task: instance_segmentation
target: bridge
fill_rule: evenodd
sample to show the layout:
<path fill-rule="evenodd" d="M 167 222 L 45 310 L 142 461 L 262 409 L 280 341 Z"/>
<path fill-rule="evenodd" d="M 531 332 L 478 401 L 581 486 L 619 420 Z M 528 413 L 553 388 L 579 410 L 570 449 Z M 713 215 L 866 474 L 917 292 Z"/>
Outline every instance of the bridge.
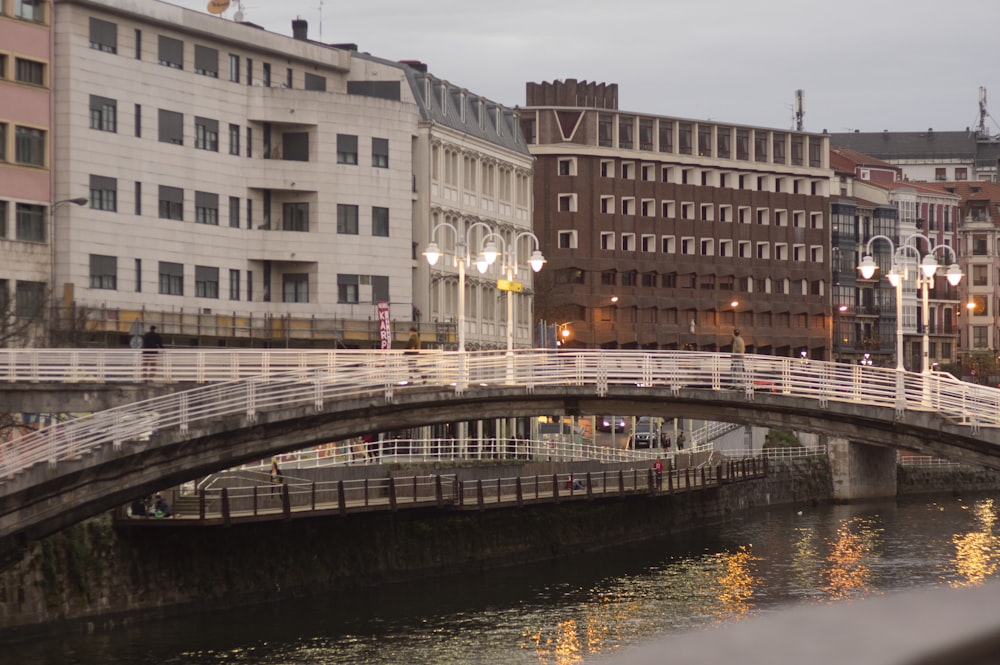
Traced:
<path fill-rule="evenodd" d="M 6 443 L 0 450 L 0 549 L 47 535 L 78 521 L 126 503 L 138 495 L 280 453 L 369 433 L 440 423 L 522 416 L 612 413 L 701 419 L 815 432 L 839 439 L 917 452 L 1000 469 L 1000 391 L 961 382 L 945 374 L 914 374 L 896 370 L 747 354 L 737 365 L 729 354 L 671 351 L 524 350 L 512 353 L 427 351 L 412 356 L 398 351 L 331 351 L 262 356 L 252 368 L 225 351 L 200 357 L 199 366 L 182 368 L 166 353 L 157 382 L 169 366 L 171 379 L 206 385 L 142 401 L 46 427 Z M 132 361 L 131 369 L 117 371 L 107 355 L 76 351 L 73 362 L 35 362 L 36 379 L 47 383 L 95 382 L 136 382 L 135 352 L 124 352 Z M 21 365 L 8 357 L 6 382 L 30 381 Z M 295 357 L 295 369 L 282 361 Z"/>

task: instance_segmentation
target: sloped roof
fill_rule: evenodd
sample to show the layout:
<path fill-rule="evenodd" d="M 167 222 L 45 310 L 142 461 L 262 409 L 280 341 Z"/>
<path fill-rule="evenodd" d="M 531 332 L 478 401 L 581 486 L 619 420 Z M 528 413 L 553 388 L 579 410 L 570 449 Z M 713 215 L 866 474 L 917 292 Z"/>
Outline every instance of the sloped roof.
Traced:
<path fill-rule="evenodd" d="M 971 159 L 977 155 L 977 142 L 975 133 L 971 131 L 947 131 L 941 132 L 930 130 L 915 132 L 898 132 L 886 130 L 879 132 L 830 133 L 831 144 L 883 159 L 908 159 L 934 157 L 964 158 Z"/>
<path fill-rule="evenodd" d="M 849 170 L 853 171 L 855 167 L 860 166 L 881 168 L 899 173 L 900 170 L 898 166 L 872 156 L 853 149 L 835 145 L 831 145 L 831 166 L 835 168 L 834 163 L 847 165 L 850 164 Z"/>
<path fill-rule="evenodd" d="M 426 72 L 424 64 L 414 61 L 398 62 L 384 59 L 365 53 L 352 52 L 352 57 L 370 60 L 398 68 L 402 71 L 411 89 L 423 120 L 434 122 L 521 154 L 530 155 L 521 129 L 517 111 L 438 78 Z"/>

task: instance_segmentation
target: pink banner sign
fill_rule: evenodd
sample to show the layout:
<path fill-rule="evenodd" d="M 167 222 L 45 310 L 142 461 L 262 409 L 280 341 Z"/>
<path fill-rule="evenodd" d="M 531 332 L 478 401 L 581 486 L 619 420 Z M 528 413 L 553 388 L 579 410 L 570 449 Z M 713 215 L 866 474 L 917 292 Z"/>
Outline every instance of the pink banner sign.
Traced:
<path fill-rule="evenodd" d="M 390 310 L 388 302 L 377 302 L 377 314 L 379 325 L 379 330 L 381 345 L 380 349 L 391 349 L 392 337 L 390 319 Z"/>

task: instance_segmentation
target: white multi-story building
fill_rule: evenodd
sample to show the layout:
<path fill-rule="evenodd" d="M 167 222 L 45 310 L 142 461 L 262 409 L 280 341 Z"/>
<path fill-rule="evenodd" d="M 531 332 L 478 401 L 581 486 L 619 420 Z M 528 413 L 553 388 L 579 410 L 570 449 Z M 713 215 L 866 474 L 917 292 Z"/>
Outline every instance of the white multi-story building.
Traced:
<path fill-rule="evenodd" d="M 411 320 L 419 323 L 425 343 L 455 344 L 455 292 L 446 290 L 448 268 L 432 273 L 420 254 L 444 209 L 459 227 L 481 220 L 491 229 L 530 228 L 529 159 L 512 112 L 428 75 L 421 67 L 358 54 L 352 45 L 337 47 L 308 40 L 304 21 L 293 21 L 293 38 L 160 2 L 122 4 L 111 0 L 68 0 L 57 4 L 54 25 L 54 199 L 88 198 L 88 207 L 64 206 L 55 214 L 53 286 L 62 326 L 84 319 L 93 342 L 118 343 L 143 326 L 157 325 L 171 344 L 305 344 L 371 347 L 379 344 L 377 302 L 388 303 L 396 344 L 406 339 Z M 498 346 L 506 323 L 475 303 L 496 296 L 494 284 L 469 287 L 469 345 Z M 441 174 L 451 171 L 441 149 L 452 144 L 484 163 L 482 179 L 452 199 Z M 516 172 L 525 196 L 515 201 L 505 189 L 504 174 Z"/>
<path fill-rule="evenodd" d="M 538 246 L 532 234 L 531 159 L 515 112 L 425 73 L 422 64 L 411 63 L 415 95 L 423 113 L 415 144 L 415 188 L 418 193 L 414 214 L 414 233 L 422 252 L 431 241 L 443 251 L 443 258 L 432 267 L 420 260 L 413 284 L 427 285 L 426 291 L 415 290 L 414 299 L 431 322 L 461 324 L 459 318 L 464 318 L 467 349 L 532 345 L 532 272 L 527 262 Z M 483 274 L 475 266 L 475 260 L 486 244 L 492 241 L 502 254 Z M 498 280 L 511 278 L 523 288 L 519 291 L 498 291 Z M 464 294 L 460 294 L 458 262 L 463 255 L 467 259 Z M 511 298 L 513 321 L 508 330 L 506 298 Z M 460 298 L 464 298 L 464 317 L 460 317 Z"/>

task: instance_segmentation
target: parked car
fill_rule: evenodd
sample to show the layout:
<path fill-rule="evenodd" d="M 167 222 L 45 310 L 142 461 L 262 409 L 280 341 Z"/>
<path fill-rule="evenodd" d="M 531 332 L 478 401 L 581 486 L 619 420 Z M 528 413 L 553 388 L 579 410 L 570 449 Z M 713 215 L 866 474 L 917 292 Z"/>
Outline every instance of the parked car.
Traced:
<path fill-rule="evenodd" d="M 630 437 L 628 447 L 633 449 L 646 448 L 655 448 L 660 446 L 661 436 L 661 430 L 659 422 L 651 419 L 641 419 L 636 425 Z"/>
<path fill-rule="evenodd" d="M 613 428 L 615 432 L 624 432 L 626 429 L 626 422 L 624 417 L 603 415 L 598 417 L 596 427 L 599 431 L 605 431 L 610 432 Z"/>

